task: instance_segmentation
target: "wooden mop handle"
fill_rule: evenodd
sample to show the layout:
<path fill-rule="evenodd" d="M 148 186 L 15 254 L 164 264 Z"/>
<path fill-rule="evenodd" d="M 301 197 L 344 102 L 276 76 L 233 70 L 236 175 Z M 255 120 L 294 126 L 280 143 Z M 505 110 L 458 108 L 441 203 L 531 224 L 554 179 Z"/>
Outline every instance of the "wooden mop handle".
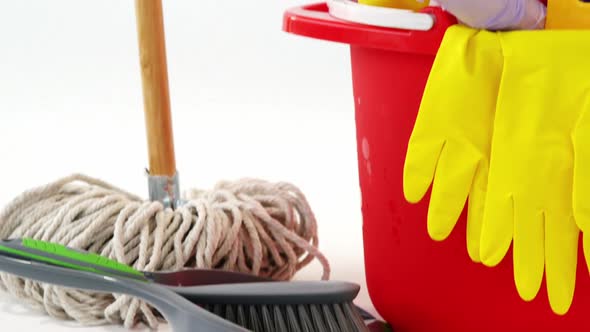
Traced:
<path fill-rule="evenodd" d="M 176 165 L 174 149 L 168 80 L 164 28 L 163 23 L 162 4 L 161 0 L 135 0 L 141 70 L 148 148 L 150 175 L 173 177 L 176 173 Z"/>

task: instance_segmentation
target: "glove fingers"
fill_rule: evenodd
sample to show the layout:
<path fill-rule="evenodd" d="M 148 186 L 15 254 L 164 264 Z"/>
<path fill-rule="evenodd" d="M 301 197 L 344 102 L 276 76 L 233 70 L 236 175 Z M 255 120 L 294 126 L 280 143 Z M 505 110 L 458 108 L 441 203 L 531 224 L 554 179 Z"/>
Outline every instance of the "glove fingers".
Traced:
<path fill-rule="evenodd" d="M 482 227 L 485 198 L 487 189 L 488 173 L 487 163 L 481 162 L 478 166 L 475 174 L 473 183 L 468 201 L 467 228 L 467 247 L 470 258 L 477 263 L 481 262 L 480 253 L 480 243 Z"/>
<path fill-rule="evenodd" d="M 447 141 L 439 159 L 433 184 L 428 214 L 427 226 L 430 237 L 434 240 L 440 241 L 446 239 L 453 229 L 464 208 L 473 183 L 473 179 L 477 163 L 476 159 L 466 155 L 462 156 L 453 152 L 458 150 L 452 146 L 452 143 Z"/>
<path fill-rule="evenodd" d="M 498 195 L 491 191 L 487 191 L 484 215 L 482 226 L 480 248 L 480 257 L 483 264 L 487 266 L 495 266 L 500 263 L 505 256 L 509 248 L 512 241 L 514 224 L 514 203 L 512 195 Z"/>
<path fill-rule="evenodd" d="M 486 61 L 473 63 L 474 68 L 464 68 L 466 60 L 474 58 L 474 52 L 481 50 L 472 45 L 476 36 L 480 34 L 478 30 L 467 28 L 460 25 L 456 25 L 449 28 L 445 34 L 428 79 L 421 102 L 420 108 L 409 143 L 404 168 L 404 195 L 406 200 L 411 203 L 416 203 L 422 199 L 432 183 L 440 154 L 447 138 L 459 136 L 472 142 L 473 138 L 463 137 L 472 131 L 483 137 L 487 137 L 479 128 L 482 124 L 481 118 L 486 116 L 485 109 L 480 109 L 485 102 L 485 98 L 476 98 L 474 94 L 466 100 L 465 89 L 472 89 L 473 91 L 490 90 L 486 80 L 486 89 L 473 88 L 474 85 L 481 81 L 481 76 L 488 72 L 492 64 Z M 488 38 L 495 35 L 489 33 L 482 35 Z M 471 112 L 458 112 L 467 109 Z M 499 53 L 499 41 L 497 47 Z M 483 72 L 481 67 L 486 68 Z"/>
<path fill-rule="evenodd" d="M 417 203 L 423 198 L 430 186 L 433 180 L 436 167 L 444 145 L 444 141 L 433 141 L 421 140 L 417 134 L 409 143 L 408 150 L 405 161 L 403 179 L 403 188 L 405 199 L 411 203 Z"/>
<path fill-rule="evenodd" d="M 566 215 L 562 216 L 555 216 L 547 215 L 545 222 L 545 242 L 546 276 L 549 301 L 552 308 L 555 313 L 561 315 L 565 314 L 569 309 L 573 299 L 576 279 L 579 230 L 573 218 Z"/>
<path fill-rule="evenodd" d="M 514 276 L 517 289 L 519 294 L 524 301 L 532 301 L 536 296 L 541 286 L 543 277 L 545 257 L 545 249 L 544 245 L 545 237 L 545 228 L 543 215 L 541 211 L 537 211 L 526 206 L 515 202 L 514 211 L 515 212 L 514 223 L 513 253 L 514 271 Z"/>
<path fill-rule="evenodd" d="M 574 159 L 573 196 L 573 202 L 574 216 L 577 224 L 580 229 L 585 232 L 590 231 L 590 204 L 588 204 L 588 197 L 590 197 L 590 176 L 588 172 L 590 169 L 590 148 L 588 144 L 590 141 L 590 114 L 585 114 L 579 121 L 574 133 L 573 138 L 574 153 L 575 157 Z"/>

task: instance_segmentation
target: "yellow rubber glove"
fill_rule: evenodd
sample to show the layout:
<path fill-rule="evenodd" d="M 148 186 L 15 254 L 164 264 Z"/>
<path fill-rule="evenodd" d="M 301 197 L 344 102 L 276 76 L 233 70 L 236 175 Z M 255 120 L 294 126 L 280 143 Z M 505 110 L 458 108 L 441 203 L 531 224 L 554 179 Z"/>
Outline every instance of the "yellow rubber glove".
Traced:
<path fill-rule="evenodd" d="M 435 240 L 445 240 L 451 232 L 465 206 L 468 196 L 467 246 L 472 261 L 479 262 L 479 242 L 488 171 L 488 160 L 491 143 L 491 132 L 502 65 L 501 49 L 496 33 L 480 31 L 456 24 L 446 32 L 429 77 L 415 125 L 409 142 L 404 169 L 404 192 L 406 200 L 412 203 L 420 201 L 432 185 L 427 224 L 430 237 Z"/>
<path fill-rule="evenodd" d="M 572 185 L 574 162 L 573 132 L 583 110 L 589 108 L 590 86 L 590 33 L 582 31 L 564 31 L 547 30 L 539 32 L 508 32 L 499 34 L 505 60 L 494 125 L 487 193 L 481 239 L 481 259 L 484 264 L 494 266 L 504 258 L 512 242 L 513 247 L 514 277 L 519 294 L 525 300 L 531 300 L 537 295 L 545 272 L 549 300 L 554 313 L 565 314 L 571 305 L 575 286 L 579 231 L 573 216 L 572 197 Z"/>
<path fill-rule="evenodd" d="M 572 137 L 574 149 L 574 184 L 573 199 L 574 217 L 580 229 L 585 233 L 590 234 L 590 104 L 586 107 L 574 129 L 574 133 Z M 590 270 L 590 242 L 584 241 L 585 246 L 589 246 L 586 253 L 587 262 Z"/>

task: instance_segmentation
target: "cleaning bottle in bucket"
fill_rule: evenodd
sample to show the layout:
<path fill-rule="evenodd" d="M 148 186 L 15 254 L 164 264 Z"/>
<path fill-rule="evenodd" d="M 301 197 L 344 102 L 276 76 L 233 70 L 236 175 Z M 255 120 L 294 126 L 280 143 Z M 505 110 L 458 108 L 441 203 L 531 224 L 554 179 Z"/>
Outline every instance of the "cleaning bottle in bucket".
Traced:
<path fill-rule="evenodd" d="M 446 10 L 457 17 L 458 20 L 468 26 L 475 28 L 493 30 L 526 30 L 543 29 L 545 25 L 546 9 L 545 0 L 438 0 L 441 6 Z"/>
<path fill-rule="evenodd" d="M 358 3 L 368 5 L 394 8 L 398 9 L 419 10 L 429 5 L 429 0 L 358 0 Z"/>

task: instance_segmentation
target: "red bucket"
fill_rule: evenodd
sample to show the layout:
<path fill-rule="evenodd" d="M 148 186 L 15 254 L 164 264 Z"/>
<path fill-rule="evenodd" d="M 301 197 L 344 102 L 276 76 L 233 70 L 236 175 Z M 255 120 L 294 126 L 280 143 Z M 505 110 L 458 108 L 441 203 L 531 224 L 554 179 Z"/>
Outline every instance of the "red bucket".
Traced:
<path fill-rule="evenodd" d="M 486 331 L 590 331 L 590 284 L 581 249 L 575 299 L 570 311 L 564 316 L 557 316 L 550 309 L 544 283 L 541 291 L 534 301 L 526 302 L 520 299 L 514 286 L 511 253 L 498 267 L 490 268 L 471 262 L 466 249 L 465 214 L 461 219 L 450 238 L 443 242 L 435 242 L 429 238 L 426 227 L 427 201 L 414 205 L 406 203 L 402 189 L 402 171 L 408 142 L 431 66 L 445 31 L 455 20 L 438 8 L 428 8 L 422 11 L 434 15 L 435 23 L 429 31 L 413 31 L 383 28 L 352 23 L 336 19 L 329 15 L 327 4 L 316 4 L 287 10 L 284 19 L 284 30 L 297 35 L 350 44 L 357 131 L 358 162 L 362 200 L 364 246 L 367 284 L 370 296 L 377 310 L 398 332 L 409 331 L 461 332 Z"/>

